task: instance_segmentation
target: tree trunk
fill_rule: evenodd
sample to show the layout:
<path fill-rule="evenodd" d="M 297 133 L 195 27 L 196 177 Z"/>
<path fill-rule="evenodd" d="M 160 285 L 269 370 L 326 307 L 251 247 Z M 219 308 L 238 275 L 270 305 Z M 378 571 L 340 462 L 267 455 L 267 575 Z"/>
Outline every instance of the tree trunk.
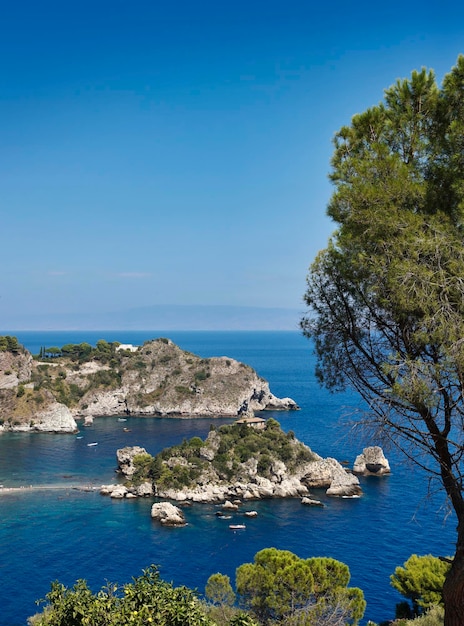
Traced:
<path fill-rule="evenodd" d="M 457 547 L 452 566 L 446 578 L 443 590 L 443 596 L 445 608 L 445 613 L 444 626 L 464 626 L 464 524 L 460 523 L 458 527 L 458 534 Z"/>

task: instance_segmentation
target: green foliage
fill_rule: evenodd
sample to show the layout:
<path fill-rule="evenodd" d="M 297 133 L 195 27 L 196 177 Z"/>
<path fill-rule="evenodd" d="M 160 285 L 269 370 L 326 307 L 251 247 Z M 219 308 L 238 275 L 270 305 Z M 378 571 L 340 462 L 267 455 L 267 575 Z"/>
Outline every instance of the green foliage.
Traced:
<path fill-rule="evenodd" d="M 16 354 L 20 352 L 22 348 L 21 344 L 20 344 L 15 336 L 10 336 L 0 336 L 0 352 L 7 351 Z"/>
<path fill-rule="evenodd" d="M 413 610 L 416 615 L 433 605 L 439 605 L 443 603 L 442 595 L 444 582 L 451 564 L 431 555 L 419 556 L 414 554 L 403 565 L 396 568 L 394 573 L 390 577 L 391 585 L 405 597 L 409 599 L 412 603 Z"/>
<path fill-rule="evenodd" d="M 162 464 L 160 456 L 154 457 L 147 453 L 148 454 L 139 454 L 134 456 L 132 461 L 135 468 L 132 478 L 132 482 L 134 485 L 138 485 L 146 481 L 155 482 L 162 476 Z"/>
<path fill-rule="evenodd" d="M 396 619 L 394 623 L 397 626 L 444 626 L 444 610 L 443 606 L 432 606 L 423 614 L 413 619 Z"/>
<path fill-rule="evenodd" d="M 314 454 L 305 446 L 285 434 L 276 420 L 270 419 L 270 425 L 264 431 L 251 428 L 244 424 L 223 425 L 218 430 L 220 437 L 218 448 L 211 462 L 212 467 L 218 475 L 220 480 L 231 481 L 241 465 L 251 459 L 256 459 L 259 473 L 263 476 L 270 476 L 272 463 L 276 460 L 284 461 L 290 471 L 300 463 L 314 460 Z M 208 461 L 201 457 L 201 449 L 207 444 L 198 437 L 193 437 L 189 442 L 185 441 L 179 445 L 164 449 L 158 456 L 163 461 L 179 458 L 178 464 L 170 462 L 171 468 L 165 467 L 157 484 L 163 488 L 173 488 L 194 487 L 202 471 L 208 467 Z"/>
<path fill-rule="evenodd" d="M 328 614 L 342 616 L 347 622 L 356 623 L 363 617 L 366 604 L 361 590 L 347 587 L 349 580 L 349 571 L 347 566 L 335 560 L 326 558 L 301 559 L 289 551 L 266 548 L 255 555 L 254 562 L 241 565 L 236 571 L 236 589 L 244 605 L 252 610 L 261 623 L 268 623 L 272 621 L 303 626 L 321 622 Z"/>
<path fill-rule="evenodd" d="M 230 583 L 230 579 L 228 576 L 218 573 L 210 575 L 207 581 L 205 589 L 205 595 L 207 599 L 215 605 L 222 606 L 233 606 L 235 599 L 235 594 Z"/>
<path fill-rule="evenodd" d="M 177 385 L 176 387 L 175 385 L 175 391 L 181 396 L 188 396 L 194 394 L 195 392 L 191 389 L 185 386 L 181 385 Z"/>
<path fill-rule="evenodd" d="M 119 372 L 113 369 L 109 369 L 107 370 L 99 370 L 93 373 L 89 377 L 89 383 L 86 392 L 90 389 L 96 389 L 101 387 L 110 389 L 118 387 L 121 383 L 121 376 Z"/>
<path fill-rule="evenodd" d="M 451 619 L 464 615 L 464 508 L 462 451 L 464 444 L 464 407 L 461 384 L 464 379 L 464 229 L 464 58 L 461 54 L 439 89 L 432 71 L 413 72 L 409 80 L 399 80 L 385 92 L 384 102 L 356 116 L 336 134 L 331 176 L 335 189 L 327 210 L 338 226 L 326 249 L 319 253 L 309 271 L 305 300 L 311 312 L 301 323 L 305 334 L 313 339 L 318 357 L 317 376 L 327 388 L 336 391 L 349 387 L 358 392 L 368 408 L 359 423 L 378 436 L 379 431 L 435 478 L 444 490 L 458 518 L 457 554 L 442 593 Z"/>
<path fill-rule="evenodd" d="M 69 589 L 57 582 L 53 583 L 51 589 L 46 598 L 48 604 L 43 613 L 29 619 L 30 626 L 146 626 L 150 624 L 158 626 L 214 626 L 213 622 L 208 618 L 204 609 L 193 592 L 184 586 L 176 588 L 160 579 L 157 568 L 152 566 L 132 582 L 121 587 L 110 584 L 94 595 L 83 580 L 78 581 L 74 587 Z"/>
<path fill-rule="evenodd" d="M 268 477 L 272 459 L 282 460 L 291 471 L 299 463 L 313 460 L 315 455 L 303 444 L 295 442 L 282 431 L 278 422 L 272 418 L 267 421 L 265 430 L 259 430 L 243 425 L 234 424 L 221 426 L 219 430 L 221 437 L 218 453 L 212 463 L 216 470 L 221 473 L 228 467 L 242 463 L 251 458 L 257 459 L 259 471 L 261 475 Z"/>
<path fill-rule="evenodd" d="M 116 349 L 119 344 L 118 342 L 109 343 L 104 340 L 98 340 L 95 348 L 85 341 L 79 344 L 64 344 L 61 348 L 54 346 L 46 348 L 42 347 L 40 351 L 39 357 L 43 359 L 52 358 L 66 358 L 76 362 L 84 363 L 94 359 L 103 363 L 108 363 L 111 359 L 115 359 L 117 354 Z M 116 359 L 116 363 L 120 362 Z"/>
<path fill-rule="evenodd" d="M 195 372 L 194 376 L 195 382 L 201 382 L 205 380 L 210 377 L 211 374 L 208 372 L 204 370 L 200 370 L 196 372 Z"/>
<path fill-rule="evenodd" d="M 229 626 L 258 626 L 257 622 L 253 620 L 251 616 L 243 612 L 239 612 L 232 617 L 229 621 Z"/>
<path fill-rule="evenodd" d="M 218 624 L 232 624 L 231 619 L 238 620 L 240 616 L 234 606 L 235 598 L 235 594 L 230 583 L 230 579 L 228 576 L 218 573 L 209 576 L 205 589 L 205 595 L 210 604 L 208 611 L 212 619 Z"/>

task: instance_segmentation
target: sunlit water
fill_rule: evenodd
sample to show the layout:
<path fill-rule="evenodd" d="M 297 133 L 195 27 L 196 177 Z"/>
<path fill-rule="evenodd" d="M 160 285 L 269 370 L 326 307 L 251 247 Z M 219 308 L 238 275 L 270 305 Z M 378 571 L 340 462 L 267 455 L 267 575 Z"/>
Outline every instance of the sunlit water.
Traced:
<path fill-rule="evenodd" d="M 228 522 L 217 517 L 213 505 L 195 505 L 184 510 L 189 524 L 181 529 L 162 528 L 150 520 L 151 499 L 111 500 L 94 491 L 80 491 L 73 487 L 95 487 L 115 480 L 116 449 L 128 445 L 143 445 L 151 454 L 195 435 L 206 436 L 212 419 L 187 420 L 131 417 L 123 424 L 115 418 L 99 418 L 91 428 L 82 428 L 79 435 L 13 434 L 0 435 L 0 484 L 7 486 L 43 485 L 43 490 L 17 491 L 0 496 L 0 625 L 7 626 L 25 625 L 27 617 L 36 611 L 35 600 L 44 597 L 54 579 L 69 585 L 84 577 L 95 591 L 108 581 L 125 583 L 151 564 L 159 565 L 164 579 L 203 591 L 208 576 L 219 571 L 234 579 L 236 566 L 252 560 L 256 551 L 270 546 L 293 551 L 301 557 L 330 556 L 348 564 L 352 575 L 351 584 L 362 588 L 367 601 L 366 619 L 379 621 L 393 617 L 395 603 L 401 599 L 389 584 L 389 575 L 413 553 L 446 555 L 454 553 L 455 525 L 452 515 L 445 523 L 441 496 L 426 500 L 427 484 L 421 472 L 403 464 L 395 454 L 387 452 L 393 471 L 389 477 L 361 479 L 364 496 L 358 499 L 335 499 L 315 490 L 314 495 L 327 505 L 323 508 L 303 507 L 298 499 L 252 503 L 245 508 L 258 510 L 258 517 L 246 520 L 246 531 L 230 531 Z M 183 348 L 205 357 L 225 355 L 248 363 L 270 382 L 271 390 L 278 396 L 290 396 L 302 407 L 299 412 L 271 413 L 286 431 L 290 430 L 319 454 L 352 462 L 366 443 L 346 438 L 347 428 L 339 422 L 356 404 L 355 396 L 333 396 L 318 386 L 313 376 L 314 362 L 309 343 L 296 332 L 195 332 L 100 332 L 92 333 L 15 333 L 22 344 L 38 354 L 40 347 L 105 339 L 137 344 L 158 336 L 168 336 Z M 244 522 L 240 512 L 231 521 Z"/>

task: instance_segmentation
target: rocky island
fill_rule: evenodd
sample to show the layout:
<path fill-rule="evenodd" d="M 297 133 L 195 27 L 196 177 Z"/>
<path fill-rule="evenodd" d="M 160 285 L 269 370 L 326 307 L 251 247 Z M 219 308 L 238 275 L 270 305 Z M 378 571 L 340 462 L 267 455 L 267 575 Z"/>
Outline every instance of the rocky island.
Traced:
<path fill-rule="evenodd" d="M 108 485 L 101 488 L 101 494 L 119 498 L 125 497 L 150 496 L 185 502 L 198 502 L 229 503 L 233 507 L 235 501 L 248 501 L 269 498 L 304 497 L 310 495 L 310 489 L 325 488 L 327 495 L 349 497 L 358 496 L 362 493 L 358 478 L 344 468 L 334 459 L 321 457 L 304 444 L 296 439 L 292 432 L 284 433 L 277 421 L 271 418 L 259 427 L 252 421 L 242 420 L 217 428 L 212 427 L 206 440 L 196 437 L 179 445 L 164 450 L 153 457 L 142 446 L 127 447 L 117 451 L 118 469 L 125 480 L 123 484 Z"/>
<path fill-rule="evenodd" d="M 28 431 L 73 432 L 77 430 L 76 420 L 83 419 L 89 421 L 98 416 L 121 416 L 125 415 L 175 417 L 253 417 L 255 411 L 270 410 L 298 410 L 297 404 L 290 398 L 279 399 L 271 393 L 268 383 L 249 366 L 227 357 L 204 358 L 183 350 L 164 337 L 149 341 L 138 347 L 100 340 L 94 348 L 88 343 L 66 345 L 61 348 L 43 348 L 38 356 L 34 357 L 18 343 L 15 337 L 0 337 L 0 431 Z"/>

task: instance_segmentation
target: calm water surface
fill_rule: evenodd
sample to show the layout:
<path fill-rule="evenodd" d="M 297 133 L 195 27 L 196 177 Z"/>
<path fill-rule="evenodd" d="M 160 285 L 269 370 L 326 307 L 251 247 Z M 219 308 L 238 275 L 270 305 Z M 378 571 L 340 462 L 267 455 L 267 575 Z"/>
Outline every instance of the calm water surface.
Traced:
<path fill-rule="evenodd" d="M 389 585 L 389 575 L 413 553 L 446 555 L 454 553 L 455 523 L 452 515 L 445 523 L 442 497 L 425 498 L 428 486 L 422 473 L 403 464 L 393 452 L 387 452 L 393 471 L 389 477 L 361 479 L 364 496 L 359 499 L 328 499 L 323 492 L 314 494 L 326 503 L 326 508 L 303 508 L 299 500 L 267 501 L 249 505 L 259 513 L 258 518 L 248 519 L 246 531 L 232 532 L 226 522 L 215 517 L 216 507 L 198 504 L 186 510 L 188 525 L 181 529 L 160 528 L 150 520 L 151 500 L 118 501 L 72 488 L 78 485 L 96 486 L 115 480 L 116 449 L 128 445 L 143 445 L 151 454 L 195 435 L 206 436 L 212 420 L 130 418 L 123 424 L 115 418 L 99 418 L 91 428 L 82 429 L 80 436 L 66 435 L 7 433 L 0 437 L 0 484 L 7 486 L 41 485 L 61 488 L 16 492 L 0 496 L 0 625 L 23 626 L 36 609 L 35 600 L 45 596 L 53 579 L 70 586 L 79 578 L 85 578 L 95 591 L 108 581 L 127 582 L 152 563 L 159 565 L 164 579 L 203 591 L 208 576 L 219 571 L 234 579 L 236 566 L 252 560 L 258 550 L 272 546 L 293 551 L 301 557 L 330 556 L 348 564 L 352 575 L 351 584 L 363 588 L 368 604 L 365 618 L 380 621 L 394 616 L 394 604 L 402 599 Z M 125 332 L 121 331 L 38 333 L 12 332 L 34 354 L 41 348 L 85 341 L 93 343 L 102 338 L 140 345 L 145 340 L 167 335 L 183 348 L 203 356 L 228 356 L 248 363 L 270 382 L 271 390 L 278 396 L 290 396 L 302 407 L 299 412 L 265 414 L 274 416 L 286 431 L 293 430 L 298 438 L 320 454 L 351 462 L 366 443 L 346 438 L 347 429 L 339 420 L 356 407 L 356 396 L 333 396 L 318 386 L 313 375 L 314 363 L 309 343 L 296 332 Z M 98 446 L 88 447 L 89 442 L 98 442 Z"/>

